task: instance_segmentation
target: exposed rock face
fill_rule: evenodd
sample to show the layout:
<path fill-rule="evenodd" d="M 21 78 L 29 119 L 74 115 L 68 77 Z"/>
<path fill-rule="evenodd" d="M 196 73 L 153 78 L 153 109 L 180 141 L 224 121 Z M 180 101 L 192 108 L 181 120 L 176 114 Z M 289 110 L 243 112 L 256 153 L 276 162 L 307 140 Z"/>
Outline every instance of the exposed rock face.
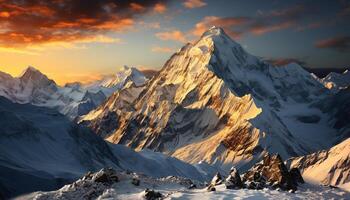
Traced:
<path fill-rule="evenodd" d="M 243 182 L 250 182 L 247 187 L 256 187 L 257 189 L 261 189 L 267 186 L 277 187 L 286 190 L 297 190 L 298 183 L 302 183 L 303 181 L 302 177 L 300 176 L 300 172 L 295 168 L 292 169 L 290 174 L 287 168 L 284 164 L 279 154 L 271 156 L 269 155 L 265 155 L 262 161 L 256 164 L 249 170 L 243 175 Z M 254 182 L 254 186 L 251 185 L 252 182 Z"/>
<path fill-rule="evenodd" d="M 210 184 L 207 188 L 208 193 L 209 192 L 213 192 L 217 190 L 216 189 L 214 185 Z"/>
<path fill-rule="evenodd" d="M 289 172 L 292 179 L 293 180 L 297 183 L 305 183 L 305 182 L 298 168 L 291 168 Z"/>
<path fill-rule="evenodd" d="M 94 182 L 109 183 L 118 182 L 118 178 L 115 171 L 111 168 L 104 168 L 98 172 L 93 176 L 92 177 L 92 181 Z"/>
<path fill-rule="evenodd" d="M 161 193 L 157 192 L 156 192 L 153 190 L 146 189 L 144 193 L 145 193 L 144 196 L 146 200 L 159 200 L 163 198 L 161 197 L 163 197 Z"/>
<path fill-rule="evenodd" d="M 215 186 L 215 185 L 219 185 L 223 183 L 223 179 L 221 174 L 218 172 L 213 178 L 211 182 L 211 184 Z"/>
<path fill-rule="evenodd" d="M 233 167 L 230 171 L 230 175 L 226 178 L 225 184 L 227 189 L 239 189 L 243 187 L 243 184 L 239 173 L 237 169 Z"/>

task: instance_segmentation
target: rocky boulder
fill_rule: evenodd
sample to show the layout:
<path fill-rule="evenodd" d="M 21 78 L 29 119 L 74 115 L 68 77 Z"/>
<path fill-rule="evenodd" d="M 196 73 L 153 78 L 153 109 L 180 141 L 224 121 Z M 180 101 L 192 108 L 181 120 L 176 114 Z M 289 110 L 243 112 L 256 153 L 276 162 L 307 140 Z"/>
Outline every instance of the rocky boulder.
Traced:
<path fill-rule="evenodd" d="M 211 185 L 215 185 L 214 186 L 222 184 L 224 180 L 223 179 L 222 175 L 218 172 L 213 178 L 211 182 Z"/>
<path fill-rule="evenodd" d="M 146 189 L 144 192 L 144 198 L 147 200 L 158 200 L 162 199 L 163 195 L 161 193 L 157 192 L 156 192 L 153 190 Z"/>
<path fill-rule="evenodd" d="M 225 184 L 227 189 L 239 189 L 243 187 L 243 184 L 241 178 L 237 169 L 233 167 L 232 167 L 230 171 L 230 175 L 226 178 Z"/>
<path fill-rule="evenodd" d="M 283 190 L 290 190 L 294 191 L 297 190 L 298 183 L 303 183 L 303 180 L 298 169 L 293 169 L 289 172 L 283 161 L 279 154 L 273 155 L 266 154 L 261 162 L 256 164 L 249 170 L 243 175 L 243 180 L 249 188 L 256 189 L 261 189 L 265 187 L 271 187 L 275 189 L 279 188 Z"/>
<path fill-rule="evenodd" d="M 111 184 L 110 183 L 118 182 L 119 180 L 115 170 L 111 168 L 103 168 L 98 172 L 93 175 L 91 179 L 92 179 L 93 182 L 107 183 Z"/>

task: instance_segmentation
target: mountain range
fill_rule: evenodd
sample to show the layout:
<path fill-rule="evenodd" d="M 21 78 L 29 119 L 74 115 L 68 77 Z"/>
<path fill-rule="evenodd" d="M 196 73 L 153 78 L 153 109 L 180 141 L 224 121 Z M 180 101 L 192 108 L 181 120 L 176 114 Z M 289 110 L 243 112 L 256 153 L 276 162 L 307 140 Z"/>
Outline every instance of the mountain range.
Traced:
<path fill-rule="evenodd" d="M 33 67 L 29 67 L 24 71 L 20 77 L 13 77 L 10 75 L 3 72 L 0 73 L 0 96 L 4 96 L 14 102 L 21 103 L 30 103 L 34 105 L 52 108 L 56 109 L 65 115 L 72 119 L 87 113 L 101 104 L 108 97 L 113 93 L 128 84 L 134 84 L 138 86 L 142 85 L 148 80 L 140 71 L 133 67 L 130 68 L 125 66 L 123 70 L 114 75 L 103 77 L 103 79 L 95 81 L 87 85 L 83 85 L 80 83 L 69 83 L 62 87 L 58 85 L 52 80 Z"/>
<path fill-rule="evenodd" d="M 95 171 L 105 167 L 112 167 L 120 171 L 131 171 L 158 178 L 166 176 L 179 176 L 202 182 L 207 181 L 218 171 L 224 174 L 234 165 L 240 172 L 245 172 L 270 155 L 278 154 L 279 160 L 285 160 L 288 166 L 298 168 L 308 181 L 340 186 L 349 190 L 350 176 L 349 166 L 350 108 L 350 91 L 349 72 L 339 73 L 331 73 L 323 78 L 319 78 L 295 62 L 282 66 L 275 66 L 249 53 L 239 44 L 228 36 L 222 28 L 212 27 L 203 34 L 196 42 L 187 44 L 173 54 L 160 71 L 147 77 L 136 68 L 125 67 L 122 71 L 89 84 L 73 83 L 60 86 L 39 71 L 32 67 L 28 67 L 21 76 L 17 77 L 1 72 L 0 79 L 0 193 L 7 197 L 39 190 L 52 190 L 74 181 L 88 171 Z M 61 189 L 74 192 L 77 183 Z M 12 178 L 20 181 L 11 182 Z M 158 183 L 158 179 L 150 182 Z"/>
<path fill-rule="evenodd" d="M 213 27 L 203 34 L 201 38 L 193 44 L 187 44 L 172 56 L 165 64 L 160 72 L 142 87 L 126 87 L 116 93 L 96 109 L 81 118 L 80 122 L 87 125 L 110 142 L 126 145 L 137 150 L 148 149 L 161 152 L 193 164 L 202 161 L 228 170 L 233 163 L 241 170 L 245 170 L 249 168 L 266 153 L 279 153 L 283 159 L 305 155 L 323 149 L 327 149 L 349 137 L 349 122 L 339 122 L 345 119 L 339 116 L 346 115 L 338 102 L 343 98 L 344 103 L 349 101 L 325 87 L 323 82 L 314 75 L 307 72 L 300 65 L 293 63 L 279 67 L 271 65 L 248 53 L 237 43 L 227 36 L 221 28 Z"/>

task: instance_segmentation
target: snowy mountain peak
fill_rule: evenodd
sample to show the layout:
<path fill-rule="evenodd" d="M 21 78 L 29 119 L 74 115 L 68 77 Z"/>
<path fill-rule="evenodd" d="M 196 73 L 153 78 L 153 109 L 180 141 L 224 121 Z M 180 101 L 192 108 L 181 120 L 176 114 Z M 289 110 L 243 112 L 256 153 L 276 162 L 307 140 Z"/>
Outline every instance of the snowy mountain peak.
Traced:
<path fill-rule="evenodd" d="M 42 73 L 37 69 L 31 66 L 29 66 L 22 74 L 20 77 L 21 80 L 25 82 L 31 81 L 32 82 L 50 84 L 48 83 L 54 83 L 54 81 L 49 79 L 47 76 Z"/>
<path fill-rule="evenodd" d="M 212 40 L 215 46 L 223 45 L 227 46 L 236 46 L 242 48 L 240 44 L 234 41 L 231 37 L 227 35 L 223 28 L 222 28 L 214 26 L 212 27 L 203 33 L 200 40 Z"/>

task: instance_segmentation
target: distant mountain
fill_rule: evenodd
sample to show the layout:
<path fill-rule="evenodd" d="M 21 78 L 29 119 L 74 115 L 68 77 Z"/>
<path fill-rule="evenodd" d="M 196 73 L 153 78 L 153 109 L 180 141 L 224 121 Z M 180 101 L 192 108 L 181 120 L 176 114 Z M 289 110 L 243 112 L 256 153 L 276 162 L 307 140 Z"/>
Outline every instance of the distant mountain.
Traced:
<path fill-rule="evenodd" d="M 329 73 L 326 77 L 322 78 L 321 81 L 325 86 L 326 87 L 330 89 L 336 91 L 340 91 L 338 90 L 346 88 L 350 86 L 350 72 L 349 70 L 345 70 L 343 73 L 339 73 L 333 72 Z"/>
<path fill-rule="evenodd" d="M 318 68 L 308 67 L 304 67 L 304 69 L 311 73 L 315 74 L 317 77 L 322 78 L 326 77 L 329 74 L 333 72 L 336 73 L 342 73 L 347 70 L 349 70 L 349 68 Z"/>
<path fill-rule="evenodd" d="M 210 164 L 216 165 L 228 169 L 233 163 L 243 170 L 249 168 L 266 153 L 278 153 L 285 159 L 294 156 L 306 155 L 321 149 L 329 148 L 339 141 L 339 127 L 334 127 L 333 113 L 323 112 L 323 101 L 332 97 L 333 93 L 319 82 L 318 78 L 303 69 L 300 65 L 293 63 L 283 66 L 275 67 L 246 52 L 240 45 L 227 36 L 221 28 L 213 27 L 204 33 L 198 41 L 193 44 L 187 44 L 172 56 L 157 75 L 143 87 L 128 87 L 117 92 L 98 108 L 81 119 L 81 123 L 86 124 L 111 142 L 126 145 L 138 150 L 147 148 L 165 153 L 191 163 L 196 163 L 203 160 Z"/>
<path fill-rule="evenodd" d="M 320 182 L 324 184 L 329 184 L 335 186 L 339 186 L 344 188 L 350 191 L 350 137 L 339 144 L 333 147 L 328 150 L 324 150 L 304 156 L 291 159 L 287 161 L 291 167 L 296 167 L 300 169 L 304 178 L 309 181 L 314 182 Z"/>
<path fill-rule="evenodd" d="M 0 74 L 0 96 L 4 96 L 14 102 L 23 103 L 30 103 L 34 105 L 55 108 L 72 119 L 78 116 L 84 115 L 93 109 L 97 107 L 108 97 L 114 92 L 121 89 L 128 84 L 134 84 L 137 86 L 145 84 L 147 78 L 139 71 L 135 68 L 124 67 L 124 69 L 116 74 L 95 82 L 86 86 L 79 83 L 73 83 L 67 84 L 63 87 L 59 86 L 52 80 L 33 67 L 28 67 L 20 77 L 14 77 L 2 72 Z"/>
<path fill-rule="evenodd" d="M 0 197 L 11 197 L 21 194 L 41 190 L 53 190 L 73 181 L 89 171 L 96 171 L 104 167 L 112 167 L 115 169 L 124 171 L 129 170 L 155 177 L 176 176 L 190 178 L 193 180 L 205 181 L 212 177 L 217 170 L 212 167 L 203 165 L 193 166 L 176 159 L 166 156 L 162 154 L 149 151 L 136 152 L 124 146 L 112 144 L 106 142 L 88 129 L 73 123 L 68 118 L 54 110 L 42 107 L 38 107 L 28 104 L 21 104 L 13 103 L 5 98 L 0 96 Z"/>

